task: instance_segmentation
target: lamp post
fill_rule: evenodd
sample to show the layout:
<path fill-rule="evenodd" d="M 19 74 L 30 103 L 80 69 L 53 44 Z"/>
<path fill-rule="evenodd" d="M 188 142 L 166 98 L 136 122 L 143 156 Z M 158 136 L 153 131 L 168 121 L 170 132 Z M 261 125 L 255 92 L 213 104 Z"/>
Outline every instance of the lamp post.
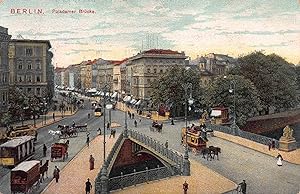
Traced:
<path fill-rule="evenodd" d="M 183 85 L 185 93 L 185 125 L 186 129 L 185 140 L 185 148 L 184 159 L 183 168 L 183 172 L 182 172 L 184 176 L 189 176 L 190 174 L 190 163 L 188 159 L 189 158 L 188 153 L 187 135 L 188 130 L 187 127 L 187 114 L 188 108 L 187 104 L 191 105 L 193 102 L 193 98 L 192 100 L 191 95 L 190 93 L 190 97 L 188 100 L 188 89 L 192 89 L 192 84 L 190 83 L 188 83 Z"/>
<path fill-rule="evenodd" d="M 123 99 L 125 107 L 124 108 L 125 119 L 124 132 L 124 137 L 127 138 L 128 136 L 127 121 L 127 103 L 131 100 L 131 96 L 125 96 Z M 122 92 L 123 95 L 125 95 L 125 92 Z"/>
<path fill-rule="evenodd" d="M 105 93 L 107 89 L 109 86 L 110 85 L 105 85 L 103 89 L 104 93 L 103 100 L 103 126 L 104 130 L 103 135 L 104 135 L 103 146 L 104 151 L 103 152 L 103 159 L 105 164 L 106 154 L 106 136 L 105 138 L 106 134 L 106 109 L 108 109 L 110 111 L 113 106 L 111 105 L 113 104 L 106 104 L 106 99 L 107 101 Z"/>
<path fill-rule="evenodd" d="M 236 125 L 236 82 L 237 81 L 233 80 L 230 82 L 230 87 L 229 92 L 232 93 L 233 93 L 234 97 L 233 107 L 234 109 L 233 126 L 235 127 Z"/>

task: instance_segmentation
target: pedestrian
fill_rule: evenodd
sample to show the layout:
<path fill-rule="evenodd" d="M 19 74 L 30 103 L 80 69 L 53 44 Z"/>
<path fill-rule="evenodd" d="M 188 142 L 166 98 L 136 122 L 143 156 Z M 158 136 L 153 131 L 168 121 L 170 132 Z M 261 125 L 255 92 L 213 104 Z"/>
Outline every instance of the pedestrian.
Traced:
<path fill-rule="evenodd" d="M 90 113 L 88 113 L 88 119 L 90 119 Z"/>
<path fill-rule="evenodd" d="M 117 130 L 113 129 L 113 138 L 115 138 L 116 131 Z"/>
<path fill-rule="evenodd" d="M 110 133 L 109 139 L 110 138 L 111 138 L 112 135 L 113 137 L 113 128 Z"/>
<path fill-rule="evenodd" d="M 75 121 L 73 120 L 72 126 L 74 129 L 75 125 Z"/>
<path fill-rule="evenodd" d="M 43 157 L 46 157 L 47 148 L 45 144 L 43 144 Z"/>
<path fill-rule="evenodd" d="M 53 172 L 53 177 L 55 178 L 56 182 L 57 183 L 58 183 L 60 170 L 59 170 L 57 166 L 55 166 L 55 168 Z"/>
<path fill-rule="evenodd" d="M 134 118 L 134 114 L 133 112 L 131 117 L 132 117 L 133 120 Z"/>
<path fill-rule="evenodd" d="M 134 124 L 134 126 L 137 127 L 137 121 L 135 119 Z"/>
<path fill-rule="evenodd" d="M 272 148 L 275 149 L 275 139 L 273 137 L 272 142 Z"/>
<path fill-rule="evenodd" d="M 95 160 L 93 156 L 91 154 L 90 156 L 89 162 L 90 164 L 90 170 L 93 170 L 94 168 L 94 162 Z"/>
<path fill-rule="evenodd" d="M 55 122 L 55 113 L 53 111 L 52 117 L 53 115 L 53 119 Z"/>
<path fill-rule="evenodd" d="M 131 115 L 132 116 L 130 112 L 128 113 L 129 115 L 130 120 L 131 119 Z"/>
<path fill-rule="evenodd" d="M 101 135 L 101 128 L 99 127 L 97 131 L 99 132 L 99 135 Z"/>
<path fill-rule="evenodd" d="M 268 146 L 269 152 L 272 146 L 272 142 L 270 138 L 268 142 Z"/>
<path fill-rule="evenodd" d="M 168 149 L 168 139 L 165 143 L 165 148 Z"/>
<path fill-rule="evenodd" d="M 141 117 L 139 120 L 140 124 L 142 120 L 141 121 Z"/>
<path fill-rule="evenodd" d="M 239 193 L 240 192 L 242 192 L 242 194 L 246 194 L 246 189 L 247 185 L 244 179 L 243 182 L 239 183 L 240 189 Z"/>
<path fill-rule="evenodd" d="M 188 184 L 185 180 L 185 183 L 183 185 L 184 194 L 187 194 L 188 186 Z"/>
<path fill-rule="evenodd" d="M 89 147 L 89 143 L 90 139 L 89 138 L 89 134 L 87 134 L 87 140 L 86 138 L 87 147 Z"/>
<path fill-rule="evenodd" d="M 277 164 L 278 166 L 282 166 L 282 161 L 283 159 L 280 153 L 279 152 L 277 157 L 275 157 L 279 160 L 277 160 Z"/>
<path fill-rule="evenodd" d="M 110 123 L 108 121 L 107 126 L 108 131 L 110 128 Z"/>
<path fill-rule="evenodd" d="M 174 121 L 172 117 L 171 121 L 171 125 L 174 125 Z"/>
<path fill-rule="evenodd" d="M 86 183 L 84 184 L 86 185 L 85 188 L 86 194 L 90 194 L 91 188 L 92 188 L 92 184 L 90 183 L 89 178 L 88 178 Z"/>

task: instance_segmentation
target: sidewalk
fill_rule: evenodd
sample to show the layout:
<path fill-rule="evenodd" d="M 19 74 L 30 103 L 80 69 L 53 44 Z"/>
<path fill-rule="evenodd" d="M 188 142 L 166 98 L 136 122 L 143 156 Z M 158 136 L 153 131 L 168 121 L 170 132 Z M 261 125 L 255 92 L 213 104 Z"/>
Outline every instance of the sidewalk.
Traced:
<path fill-rule="evenodd" d="M 161 180 L 151 182 L 148 184 L 145 183 L 137 186 L 136 187 L 132 186 L 123 190 L 116 191 L 112 193 L 119 193 L 138 194 L 142 193 L 149 194 L 158 193 L 165 194 L 182 193 L 182 185 L 186 179 L 189 185 L 189 193 L 222 193 L 237 188 L 236 184 L 215 172 L 198 163 L 195 161 L 191 160 L 191 176 L 187 177 L 182 176 L 178 176 Z M 103 162 L 103 143 L 103 136 L 98 136 L 90 143 L 90 147 L 85 147 L 61 170 L 59 182 L 56 184 L 54 180 L 44 189 L 43 194 L 73 194 L 84 193 L 84 185 L 89 177 L 93 186 L 91 194 L 94 194 L 94 182 L 96 177 L 99 172 Z M 89 164 L 88 160 L 91 153 L 95 159 L 95 169 L 91 171 L 89 169 Z M 108 138 L 107 141 L 107 156 L 117 138 L 112 139 Z M 51 175 L 49 171 L 49 178 Z"/>
<path fill-rule="evenodd" d="M 74 194 L 85 193 L 85 183 L 89 177 L 93 187 L 91 193 L 94 193 L 94 183 L 95 179 L 98 174 L 103 163 L 103 135 L 101 135 L 92 140 L 89 147 L 85 146 L 63 169 L 61 169 L 59 182 L 56 184 L 54 179 L 50 182 L 48 186 L 43 190 L 42 194 Z M 107 134 L 106 145 L 106 156 L 108 155 L 111 149 L 118 137 L 118 135 L 114 138 L 108 138 L 109 136 Z M 95 159 L 95 169 L 91 171 L 89 169 L 89 156 L 92 154 Z M 52 171 L 49 171 L 49 178 L 53 177 L 52 176 Z"/>
<path fill-rule="evenodd" d="M 247 139 L 236 136 L 231 135 L 217 131 L 213 131 L 215 136 L 232 142 L 249 148 L 266 154 L 275 157 L 277 157 L 278 153 L 280 153 L 285 161 L 289 161 L 288 162 L 300 165 L 300 149 L 297 149 L 293 151 L 287 152 L 276 149 L 275 150 L 271 149 L 269 152 L 268 147 L 269 146 L 258 143 L 252 141 Z"/>
<path fill-rule="evenodd" d="M 127 106 L 126 108 L 124 104 L 125 103 L 117 102 L 116 106 L 116 110 L 117 109 L 124 112 L 124 111 L 128 111 L 135 114 L 137 116 L 151 119 L 152 120 L 161 121 L 165 121 L 169 119 L 169 117 L 167 116 L 162 116 L 158 115 L 157 111 L 151 111 L 151 118 L 147 117 L 148 111 L 144 111 L 143 110 L 142 115 L 138 115 L 137 110 L 133 108 Z"/>
<path fill-rule="evenodd" d="M 133 186 L 127 188 L 123 190 L 119 190 L 111 193 L 126 194 L 183 194 L 183 183 L 186 181 L 189 185 L 188 193 L 193 194 L 211 194 L 224 193 L 232 190 L 238 187 L 236 184 L 230 180 L 215 172 L 193 160 L 190 160 L 191 164 L 191 176 L 178 176 L 165 179 L 142 184 L 141 185 Z"/>

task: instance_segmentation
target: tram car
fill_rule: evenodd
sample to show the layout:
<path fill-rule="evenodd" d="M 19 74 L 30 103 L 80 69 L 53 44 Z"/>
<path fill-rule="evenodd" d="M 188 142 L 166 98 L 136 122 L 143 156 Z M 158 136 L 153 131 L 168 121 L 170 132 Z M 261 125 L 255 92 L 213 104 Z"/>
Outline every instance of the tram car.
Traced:
<path fill-rule="evenodd" d="M 200 126 L 191 126 L 193 127 L 182 128 L 181 133 L 181 143 L 183 144 L 187 144 L 194 152 L 198 152 L 202 150 L 204 148 L 206 148 L 206 142 L 208 141 L 204 132 L 203 133 Z"/>
<path fill-rule="evenodd" d="M 5 143 L 0 145 L 0 165 L 8 167 L 12 167 L 18 164 L 23 161 L 28 159 L 32 157 L 35 151 L 34 145 L 34 141 L 35 137 L 33 136 L 24 136 L 20 137 L 17 137 Z"/>
<path fill-rule="evenodd" d="M 25 161 L 21 163 L 11 170 L 11 192 L 12 194 L 19 193 L 28 193 L 32 191 L 35 185 L 39 186 L 40 172 L 40 161 L 36 160 L 33 160 L 29 161 Z"/>

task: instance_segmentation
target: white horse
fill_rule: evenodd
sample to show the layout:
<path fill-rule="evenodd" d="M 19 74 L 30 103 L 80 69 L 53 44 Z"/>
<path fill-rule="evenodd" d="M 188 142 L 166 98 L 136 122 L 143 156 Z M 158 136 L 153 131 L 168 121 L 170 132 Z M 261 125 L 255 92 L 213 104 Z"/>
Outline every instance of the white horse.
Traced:
<path fill-rule="evenodd" d="M 49 130 L 49 132 L 48 133 L 53 136 L 53 139 L 56 134 L 58 137 L 62 135 L 62 132 L 60 131 Z"/>

